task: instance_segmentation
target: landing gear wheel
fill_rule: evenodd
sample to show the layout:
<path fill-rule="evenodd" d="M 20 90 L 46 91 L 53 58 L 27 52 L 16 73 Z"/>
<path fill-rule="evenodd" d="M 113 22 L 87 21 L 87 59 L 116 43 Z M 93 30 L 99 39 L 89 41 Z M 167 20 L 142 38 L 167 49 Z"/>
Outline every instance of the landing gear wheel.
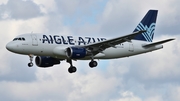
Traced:
<path fill-rule="evenodd" d="M 90 63 L 89 61 L 89 66 L 92 68 L 97 66 L 99 64 L 95 61 L 91 61 Z"/>
<path fill-rule="evenodd" d="M 31 67 L 33 66 L 33 63 L 28 63 L 28 66 Z"/>
<path fill-rule="evenodd" d="M 28 66 L 31 67 L 33 66 L 33 62 L 32 64 L 33 58 L 34 57 L 31 53 L 29 56 L 30 60 L 30 63 L 28 63 Z"/>
<path fill-rule="evenodd" d="M 73 73 L 77 71 L 76 67 L 73 66 L 69 68 L 68 71 L 69 73 Z"/>
<path fill-rule="evenodd" d="M 72 60 L 73 59 L 67 59 L 67 61 L 70 65 L 69 69 L 68 70 L 69 73 L 73 73 L 77 71 L 76 67 L 74 65 L 73 67 Z"/>

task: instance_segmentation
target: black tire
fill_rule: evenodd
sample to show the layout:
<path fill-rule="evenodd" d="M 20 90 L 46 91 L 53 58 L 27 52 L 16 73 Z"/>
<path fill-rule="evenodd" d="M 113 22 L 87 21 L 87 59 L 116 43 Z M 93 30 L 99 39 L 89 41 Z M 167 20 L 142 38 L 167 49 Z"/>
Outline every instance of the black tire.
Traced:
<path fill-rule="evenodd" d="M 99 64 L 95 61 L 91 61 L 89 64 L 90 67 L 92 68 L 97 66 Z"/>
<path fill-rule="evenodd" d="M 73 66 L 69 68 L 68 71 L 70 73 L 75 73 L 77 70 L 77 68 Z"/>
<path fill-rule="evenodd" d="M 28 66 L 31 67 L 33 66 L 33 63 L 28 63 Z"/>

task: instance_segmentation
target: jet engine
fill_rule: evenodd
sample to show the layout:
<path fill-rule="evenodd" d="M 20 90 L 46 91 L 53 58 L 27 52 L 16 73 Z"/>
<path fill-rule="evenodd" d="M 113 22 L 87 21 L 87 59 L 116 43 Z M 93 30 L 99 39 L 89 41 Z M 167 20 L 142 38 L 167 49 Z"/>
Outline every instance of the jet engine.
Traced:
<path fill-rule="evenodd" d="M 60 60 L 58 60 L 58 59 L 47 56 L 38 56 L 35 58 L 35 62 L 38 67 L 50 67 L 57 64 L 60 64 Z"/>
<path fill-rule="evenodd" d="M 68 47 L 66 50 L 67 54 L 66 52 L 67 57 L 71 58 L 72 59 L 77 59 L 84 58 L 87 54 L 87 52 L 85 48 L 81 47 Z"/>

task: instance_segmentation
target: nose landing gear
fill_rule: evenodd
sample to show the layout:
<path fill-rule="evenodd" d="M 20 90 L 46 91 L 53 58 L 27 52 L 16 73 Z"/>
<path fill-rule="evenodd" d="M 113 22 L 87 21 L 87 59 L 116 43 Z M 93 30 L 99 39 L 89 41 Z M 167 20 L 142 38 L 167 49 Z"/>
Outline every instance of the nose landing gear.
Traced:
<path fill-rule="evenodd" d="M 32 67 L 33 65 L 33 63 L 31 62 L 27 64 L 29 65 L 27 66 Z"/>
<path fill-rule="evenodd" d="M 34 56 L 33 55 L 29 55 L 30 61 L 30 63 L 28 63 L 28 66 L 31 67 L 33 66 L 33 62 L 32 64 L 33 58 Z"/>

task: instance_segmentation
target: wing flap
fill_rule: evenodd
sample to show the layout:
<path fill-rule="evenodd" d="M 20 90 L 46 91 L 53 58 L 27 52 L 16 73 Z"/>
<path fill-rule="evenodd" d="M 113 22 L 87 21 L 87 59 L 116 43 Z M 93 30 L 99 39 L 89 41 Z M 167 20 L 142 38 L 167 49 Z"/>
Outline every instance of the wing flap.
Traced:
<path fill-rule="evenodd" d="M 148 44 L 143 45 L 144 48 L 147 48 L 155 46 L 161 44 L 174 40 L 176 39 L 165 39 L 167 40 L 158 41 L 160 42 L 155 42 Z"/>

